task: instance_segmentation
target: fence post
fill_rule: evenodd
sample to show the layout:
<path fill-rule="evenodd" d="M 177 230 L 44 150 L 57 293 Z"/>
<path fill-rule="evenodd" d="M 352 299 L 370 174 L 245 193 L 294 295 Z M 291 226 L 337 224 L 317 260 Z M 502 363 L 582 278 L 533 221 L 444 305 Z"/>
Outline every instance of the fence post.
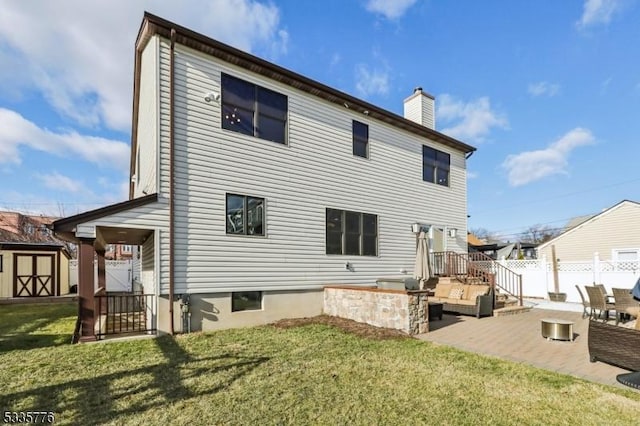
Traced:
<path fill-rule="evenodd" d="M 541 267 L 544 272 L 545 282 L 545 287 L 547 293 L 549 290 L 549 269 L 546 254 L 543 254 L 542 259 Z"/>
<path fill-rule="evenodd" d="M 595 251 L 593 261 L 593 283 L 599 283 L 601 282 L 600 267 L 600 262 L 599 253 Z"/>

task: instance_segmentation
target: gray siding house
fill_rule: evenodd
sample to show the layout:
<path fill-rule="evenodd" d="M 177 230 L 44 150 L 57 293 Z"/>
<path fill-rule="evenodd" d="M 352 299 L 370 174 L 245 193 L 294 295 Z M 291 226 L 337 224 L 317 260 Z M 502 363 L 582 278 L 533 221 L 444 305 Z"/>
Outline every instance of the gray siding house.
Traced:
<path fill-rule="evenodd" d="M 466 160 L 476 149 L 434 130 L 434 98 L 417 88 L 405 101 L 405 118 L 153 15 L 145 14 L 136 44 L 130 201 L 59 220 L 53 227 L 58 234 L 81 244 L 80 256 L 100 258 L 104 243 L 140 244 L 143 292 L 156 295 L 150 318 L 160 332 L 181 332 L 182 326 L 180 300 L 189 295 L 191 329 L 206 330 L 267 323 L 281 318 L 317 315 L 322 311 L 322 288 L 328 284 L 374 285 L 377 278 L 412 274 L 416 250 L 415 223 L 432 230 L 432 249 L 467 252 L 467 205 Z M 84 339 L 91 339 L 90 299 L 96 286 L 86 272 L 82 296 L 87 310 L 81 332 Z"/>

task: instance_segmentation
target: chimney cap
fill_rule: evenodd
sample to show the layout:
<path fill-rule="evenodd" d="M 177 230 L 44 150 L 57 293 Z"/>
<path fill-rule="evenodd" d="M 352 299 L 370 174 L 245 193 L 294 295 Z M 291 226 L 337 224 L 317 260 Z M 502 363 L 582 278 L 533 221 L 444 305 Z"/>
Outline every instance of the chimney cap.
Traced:
<path fill-rule="evenodd" d="M 422 87 L 418 86 L 414 88 L 414 93 L 421 92 L 422 92 L 423 88 L 422 90 Z"/>

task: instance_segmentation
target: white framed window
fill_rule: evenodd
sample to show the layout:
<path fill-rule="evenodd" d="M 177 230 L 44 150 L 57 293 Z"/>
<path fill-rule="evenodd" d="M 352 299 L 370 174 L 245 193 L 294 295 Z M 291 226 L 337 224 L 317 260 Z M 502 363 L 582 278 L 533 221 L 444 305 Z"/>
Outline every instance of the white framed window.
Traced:
<path fill-rule="evenodd" d="M 619 262 L 630 261 L 640 261 L 640 248 L 630 248 L 626 249 L 612 249 L 612 259 Z"/>

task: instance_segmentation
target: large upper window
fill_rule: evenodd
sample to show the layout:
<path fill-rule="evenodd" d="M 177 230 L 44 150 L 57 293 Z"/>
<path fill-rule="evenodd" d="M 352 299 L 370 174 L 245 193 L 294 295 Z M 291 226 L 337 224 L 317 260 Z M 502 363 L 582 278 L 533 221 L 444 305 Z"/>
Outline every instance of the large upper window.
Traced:
<path fill-rule="evenodd" d="M 368 125 L 361 123 L 357 121 L 353 121 L 352 131 L 353 135 L 353 155 L 365 158 L 369 158 L 368 147 L 368 142 L 369 136 Z"/>
<path fill-rule="evenodd" d="M 288 107 L 288 100 L 286 96 L 273 91 L 239 79 L 222 73 L 222 128 L 267 140 L 285 144 Z"/>
<path fill-rule="evenodd" d="M 362 255 L 367 256 L 377 256 L 377 215 L 356 212 L 333 209 L 326 209 L 326 254 Z"/>
<path fill-rule="evenodd" d="M 450 159 L 450 155 L 446 153 L 427 146 L 423 146 L 423 180 L 445 186 L 449 186 Z"/>
<path fill-rule="evenodd" d="M 249 235 L 264 236 L 264 199 L 260 198 L 233 194 L 226 194 L 226 234 Z"/>

